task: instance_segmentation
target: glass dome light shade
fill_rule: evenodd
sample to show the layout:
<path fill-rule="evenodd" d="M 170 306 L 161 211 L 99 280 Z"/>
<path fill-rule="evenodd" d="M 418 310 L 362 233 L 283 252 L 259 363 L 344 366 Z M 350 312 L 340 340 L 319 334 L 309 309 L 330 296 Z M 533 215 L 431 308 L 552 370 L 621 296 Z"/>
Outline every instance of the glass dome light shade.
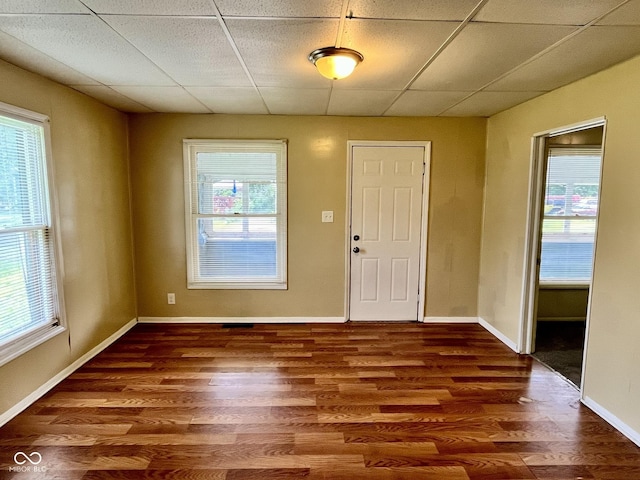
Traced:
<path fill-rule="evenodd" d="M 309 59 L 316 67 L 321 75 L 329 79 L 335 80 L 344 78 L 350 75 L 356 67 L 364 58 L 360 53 L 350 49 L 344 48 L 326 47 L 321 49 L 316 50 L 309 55 Z"/>

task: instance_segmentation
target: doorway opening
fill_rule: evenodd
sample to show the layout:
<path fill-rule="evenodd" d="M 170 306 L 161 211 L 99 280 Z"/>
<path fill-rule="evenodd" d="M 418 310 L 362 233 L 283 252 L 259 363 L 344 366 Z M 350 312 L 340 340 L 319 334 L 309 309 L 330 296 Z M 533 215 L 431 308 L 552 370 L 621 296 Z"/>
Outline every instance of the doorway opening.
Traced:
<path fill-rule="evenodd" d="M 595 253 L 604 139 L 605 119 L 597 120 L 536 135 L 533 141 L 534 149 L 530 190 L 529 220 L 522 328 L 522 352 L 530 354 L 563 376 L 578 388 L 582 385 L 583 369 L 588 333 L 590 291 Z"/>

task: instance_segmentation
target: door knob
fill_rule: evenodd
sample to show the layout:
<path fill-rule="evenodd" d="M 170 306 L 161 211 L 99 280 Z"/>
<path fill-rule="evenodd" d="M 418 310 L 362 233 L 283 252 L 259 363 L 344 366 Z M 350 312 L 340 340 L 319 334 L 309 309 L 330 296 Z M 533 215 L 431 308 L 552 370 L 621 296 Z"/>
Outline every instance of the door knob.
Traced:
<path fill-rule="evenodd" d="M 360 251 L 359 246 L 358 248 L 357 246 L 353 248 L 353 252 L 356 253 L 358 253 Z"/>

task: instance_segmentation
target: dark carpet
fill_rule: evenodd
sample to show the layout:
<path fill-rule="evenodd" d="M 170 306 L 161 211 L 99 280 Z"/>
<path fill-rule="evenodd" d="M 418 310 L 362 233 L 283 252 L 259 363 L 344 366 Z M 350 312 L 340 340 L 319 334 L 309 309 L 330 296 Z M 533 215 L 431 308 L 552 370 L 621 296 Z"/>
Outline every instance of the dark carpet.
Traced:
<path fill-rule="evenodd" d="M 534 357 L 565 377 L 575 385 L 580 388 L 584 342 L 585 338 L 585 322 L 560 322 L 546 321 L 537 323 L 536 338 L 536 345 Z"/>

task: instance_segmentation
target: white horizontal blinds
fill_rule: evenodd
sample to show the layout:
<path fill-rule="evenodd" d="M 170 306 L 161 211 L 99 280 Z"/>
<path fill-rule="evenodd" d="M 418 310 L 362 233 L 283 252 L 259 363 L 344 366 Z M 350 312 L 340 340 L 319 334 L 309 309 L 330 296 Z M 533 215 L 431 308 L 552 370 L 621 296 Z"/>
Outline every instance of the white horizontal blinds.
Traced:
<path fill-rule="evenodd" d="M 591 278 L 597 213 L 599 201 L 601 161 L 602 156 L 600 147 L 559 147 L 550 149 L 547 164 L 544 214 L 543 218 L 540 275 L 540 280 L 547 283 L 562 282 L 588 282 Z"/>
<path fill-rule="evenodd" d="M 238 152 L 230 151 L 220 152 L 199 152 L 196 157 L 197 187 L 198 196 L 194 200 L 194 210 L 201 214 L 214 214 L 218 215 L 231 214 L 239 215 L 254 214 L 276 214 L 278 182 L 283 183 L 285 178 L 278 179 L 278 156 L 276 152 L 254 151 L 255 152 L 242 151 Z"/>
<path fill-rule="evenodd" d="M 41 124 L 16 119 L 0 115 L 0 345 L 6 344 L 22 336 L 26 333 L 56 323 L 58 314 L 56 304 L 50 231 L 48 195 L 46 180 L 46 163 L 44 145 L 44 130 Z"/>
<path fill-rule="evenodd" d="M 286 235 L 286 189 L 285 146 L 283 142 L 238 142 L 229 144 L 221 143 L 200 147 L 192 157 L 191 202 L 192 226 L 195 230 L 192 259 L 193 281 L 243 285 L 285 284 L 284 262 Z"/>

